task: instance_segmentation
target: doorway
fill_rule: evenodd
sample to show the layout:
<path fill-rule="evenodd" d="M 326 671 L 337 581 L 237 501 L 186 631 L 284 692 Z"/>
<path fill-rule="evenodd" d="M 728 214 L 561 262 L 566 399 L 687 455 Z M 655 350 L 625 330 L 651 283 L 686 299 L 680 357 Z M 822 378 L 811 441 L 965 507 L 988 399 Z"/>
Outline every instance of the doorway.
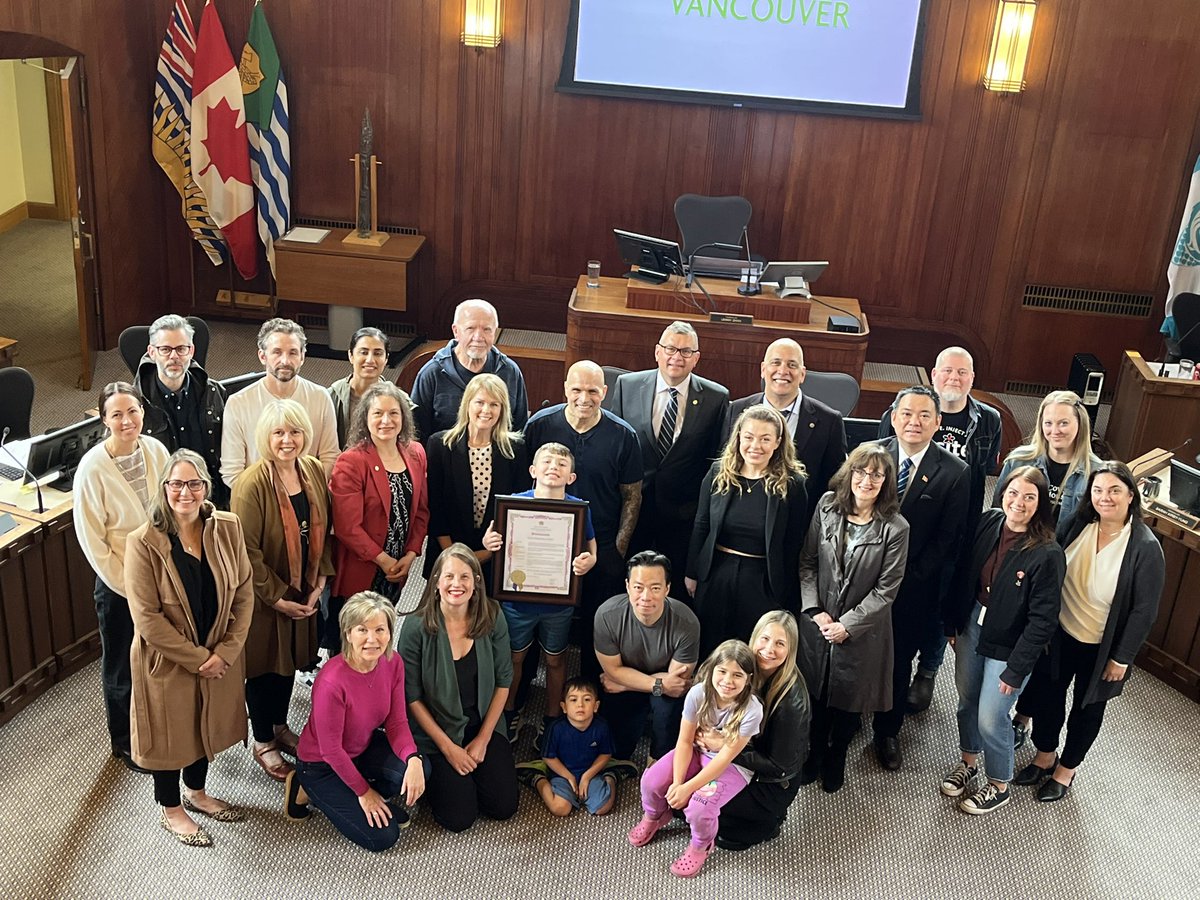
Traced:
<path fill-rule="evenodd" d="M 44 401 L 74 388 L 90 391 L 99 325 L 99 302 L 95 265 L 95 236 L 91 224 L 92 198 L 85 87 L 78 57 L 0 59 L 0 337 L 15 340 L 15 364 L 30 370 L 39 389 L 35 412 L 54 408 Z"/>

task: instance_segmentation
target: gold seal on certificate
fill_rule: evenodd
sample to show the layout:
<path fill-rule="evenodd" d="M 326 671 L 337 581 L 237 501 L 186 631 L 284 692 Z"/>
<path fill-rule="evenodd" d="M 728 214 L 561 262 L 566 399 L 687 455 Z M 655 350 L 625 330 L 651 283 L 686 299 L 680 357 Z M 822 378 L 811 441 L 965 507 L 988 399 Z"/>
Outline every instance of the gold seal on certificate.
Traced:
<path fill-rule="evenodd" d="M 503 536 L 503 543 L 493 567 L 493 596 L 499 600 L 574 605 L 578 602 L 580 580 L 572 571 L 572 561 L 583 550 L 587 502 L 500 495 L 496 499 L 495 529 Z"/>

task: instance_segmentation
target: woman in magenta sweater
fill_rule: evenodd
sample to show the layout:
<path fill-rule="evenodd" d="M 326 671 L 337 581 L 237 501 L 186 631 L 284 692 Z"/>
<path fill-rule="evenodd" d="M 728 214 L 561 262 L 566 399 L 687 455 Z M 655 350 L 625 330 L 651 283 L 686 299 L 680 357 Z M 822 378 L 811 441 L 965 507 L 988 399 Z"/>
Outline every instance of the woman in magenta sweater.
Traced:
<path fill-rule="evenodd" d="M 391 848 L 410 819 L 402 806 L 390 801 L 399 794 L 407 806 L 414 805 L 425 789 L 423 765 L 407 720 L 403 659 L 391 649 L 396 616 L 393 604 L 375 592 L 363 591 L 349 598 L 338 617 L 343 652 L 324 665 L 313 686 L 311 714 L 298 743 L 296 769 L 287 776 L 285 812 L 293 820 L 308 817 L 310 802 L 323 812 L 344 835 L 359 846 L 376 852 Z"/>

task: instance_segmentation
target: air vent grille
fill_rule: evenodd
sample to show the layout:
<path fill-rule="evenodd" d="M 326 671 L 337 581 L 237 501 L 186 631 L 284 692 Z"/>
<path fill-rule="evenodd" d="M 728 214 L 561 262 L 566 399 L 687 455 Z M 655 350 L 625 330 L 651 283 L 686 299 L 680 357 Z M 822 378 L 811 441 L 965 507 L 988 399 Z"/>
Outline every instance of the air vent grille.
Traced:
<path fill-rule="evenodd" d="M 1042 384 L 1030 382 L 1014 381 L 1005 381 L 1004 392 L 1017 395 L 1039 397 L 1043 397 L 1053 391 L 1062 389 L 1061 385 Z"/>
<path fill-rule="evenodd" d="M 295 219 L 293 224 L 309 227 L 320 228 L 354 228 L 357 223 L 330 219 L 311 218 L 301 217 Z M 418 235 L 419 231 L 416 227 L 391 225 L 380 225 L 379 230 L 388 234 Z"/>
<path fill-rule="evenodd" d="M 1143 294 L 1031 284 L 1025 286 L 1022 305 L 1026 308 L 1107 315 L 1125 317 L 1147 318 L 1151 314 L 1154 298 L 1152 294 Z"/>

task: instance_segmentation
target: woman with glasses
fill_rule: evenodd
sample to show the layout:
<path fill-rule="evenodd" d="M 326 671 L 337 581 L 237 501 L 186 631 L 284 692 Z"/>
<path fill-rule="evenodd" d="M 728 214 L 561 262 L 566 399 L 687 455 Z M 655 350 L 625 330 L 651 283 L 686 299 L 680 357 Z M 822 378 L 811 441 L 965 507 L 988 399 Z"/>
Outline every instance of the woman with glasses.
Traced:
<path fill-rule="evenodd" d="M 133 624 L 126 595 L 125 555 L 127 535 L 146 522 L 150 502 L 169 453 L 162 443 L 142 434 L 144 402 L 136 387 L 126 382 L 112 382 L 101 390 L 98 403 L 99 415 L 109 433 L 105 441 L 88 450 L 81 459 L 74 478 L 73 519 L 80 547 L 97 576 L 94 593 L 101 643 L 101 676 L 112 755 L 133 771 L 144 771 L 131 759 L 130 708 L 131 685 L 130 650 L 133 639 Z"/>
<path fill-rule="evenodd" d="M 253 572 L 256 601 L 246 651 L 246 699 L 252 727 L 254 759 L 269 777 L 282 782 L 293 768 L 282 759 L 281 752 L 295 757 L 298 736 L 287 725 L 295 671 L 313 668 L 317 658 L 317 606 L 328 577 L 333 573 L 329 536 L 330 498 L 322 462 L 305 452 L 312 444 L 312 422 L 303 406 L 291 399 L 272 401 L 262 410 L 254 435 L 260 458 L 240 475 L 234 485 L 231 508 L 241 519 Z"/>
<path fill-rule="evenodd" d="M 1058 539 L 1066 554 L 1066 575 L 1057 627 L 1049 654 L 1041 657 L 1024 693 L 1033 714 L 1033 740 L 1038 755 L 1013 778 L 1016 785 L 1039 785 L 1037 800 L 1050 803 L 1065 797 L 1078 769 L 1099 733 L 1107 701 L 1119 695 L 1130 675 L 1130 666 L 1155 623 L 1166 573 L 1162 546 L 1141 517 L 1141 497 L 1130 469 L 1123 463 L 1110 460 L 1093 469 L 1088 487 L 1089 502 L 1081 505 L 1073 519 L 1059 524 Z M 1066 694 L 1073 680 L 1074 687 L 1069 719 L 1065 713 Z M 1068 728 L 1060 757 L 1058 750 L 1064 719 Z"/>
<path fill-rule="evenodd" d="M 149 522 L 132 532 L 126 542 L 126 575 L 134 632 L 131 660 L 133 675 L 132 720 L 132 755 L 139 764 L 152 771 L 161 826 L 185 846 L 210 846 L 212 837 L 189 815 L 189 810 L 222 823 L 242 820 L 242 811 L 205 792 L 208 765 L 218 752 L 245 740 L 244 645 L 253 613 L 254 599 L 252 572 L 240 521 L 231 513 L 217 511 L 208 499 L 213 483 L 203 459 L 192 450 L 180 449 L 166 461 L 165 474 L 150 500 Z M 180 770 L 186 790 L 180 793 Z"/>
<path fill-rule="evenodd" d="M 722 641 L 749 634 L 762 615 L 774 609 L 795 608 L 800 584 L 795 564 L 804 536 L 807 502 L 804 468 L 796 459 L 782 416 L 767 405 L 757 405 L 747 408 L 736 421 L 721 457 L 713 464 L 702 483 L 692 536 L 685 583 L 701 626 L 700 657 L 705 660 Z"/>
<path fill-rule="evenodd" d="M 889 452 L 878 444 L 864 444 L 854 449 L 830 482 L 830 490 L 819 500 L 800 559 L 802 613 L 800 618 L 801 668 L 813 700 L 809 758 L 800 774 L 803 785 L 821 778 L 824 791 L 834 793 L 844 785 L 847 748 L 865 712 L 889 711 L 892 703 L 892 641 L 891 609 L 905 572 L 909 533 L 908 524 L 899 513 L 895 465 Z"/>
<path fill-rule="evenodd" d="M 955 651 L 955 676 L 959 699 L 957 719 L 961 758 L 941 781 L 941 792 L 948 797 L 961 797 L 959 809 L 974 816 L 989 813 L 1008 803 L 1013 770 L 1010 712 L 1055 630 L 1065 571 L 1065 558 L 1055 539 L 1047 482 L 1042 472 L 1031 465 L 1013 468 L 1000 486 L 1001 508 L 985 511 L 978 524 L 961 589 L 950 592 L 943 618 L 948 639 Z M 987 781 L 972 791 L 981 751 Z"/>
<path fill-rule="evenodd" d="M 388 336 L 380 329 L 368 326 L 358 329 L 352 336 L 348 355 L 352 368 L 351 375 L 336 381 L 328 388 L 334 406 L 339 448 L 346 449 L 349 428 L 362 398 L 368 390 L 380 381 L 387 367 L 389 343 Z"/>

